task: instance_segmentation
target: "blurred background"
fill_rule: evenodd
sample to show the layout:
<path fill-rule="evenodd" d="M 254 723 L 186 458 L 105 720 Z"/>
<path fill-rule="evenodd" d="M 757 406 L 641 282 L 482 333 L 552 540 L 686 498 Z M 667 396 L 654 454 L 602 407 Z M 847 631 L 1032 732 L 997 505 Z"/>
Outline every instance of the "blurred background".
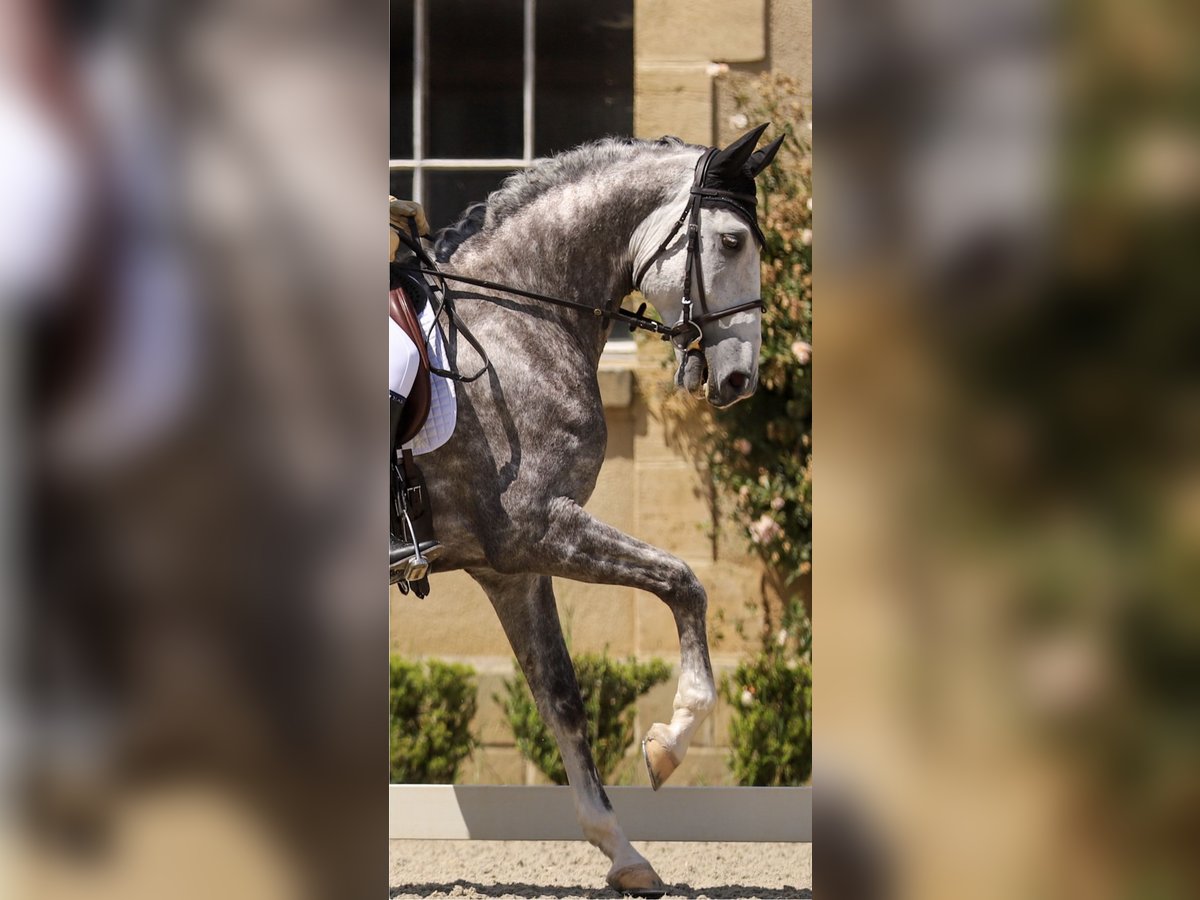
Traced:
<path fill-rule="evenodd" d="M 391 193 L 421 199 L 434 229 L 455 223 L 464 209 L 540 158 L 613 134 L 654 139 L 669 133 L 700 145 L 726 144 L 761 122 L 773 123 L 761 142 L 788 136 L 777 165 L 762 179 L 761 221 L 768 240 L 763 284 L 769 303 L 761 392 L 724 416 L 673 394 L 674 351 L 658 339 L 636 342 L 626 327 L 613 328 L 599 368 L 607 431 L 605 461 L 587 509 L 603 521 L 685 559 L 708 590 L 714 669 L 729 690 L 701 728 L 673 784 L 728 784 L 744 780 L 802 784 L 811 770 L 807 651 L 812 516 L 807 471 L 810 444 L 811 184 L 808 119 L 811 105 L 811 5 L 808 1 L 580 0 L 392 0 L 390 177 Z M 434 573 L 429 604 L 391 591 L 392 780 L 523 784 L 563 778 L 556 748 L 537 722 L 536 736 L 525 733 L 528 706 L 509 644 L 484 593 L 465 572 Z M 662 601 L 638 590 L 557 579 L 553 588 L 587 701 L 620 680 L 624 710 L 612 723 L 613 765 L 599 769 L 609 783 L 649 784 L 639 747 L 644 730 L 671 710 L 679 650 L 676 622 Z M 784 706 L 755 700 L 760 689 L 788 699 Z M 639 666 L 669 667 L 647 683 Z M 779 750 L 765 747 L 762 735 L 778 735 Z"/>
<path fill-rule="evenodd" d="M 832 897 L 1196 897 L 1200 831 L 1200 512 L 1197 272 L 1200 142 L 1197 13 L 1188 3 L 852 0 L 816 16 L 814 80 L 821 309 L 813 331 L 821 373 L 812 381 L 822 443 L 812 588 L 820 676 L 814 746 L 822 892 Z M 388 117 L 389 60 L 383 7 L 307 0 L 170 4 L 11 0 L 0 7 L 0 179 L 0 300 L 4 306 L 4 628 L 4 878 L 8 896 L 354 896 L 384 889 L 387 600 L 376 569 L 384 526 L 383 418 L 376 384 L 385 362 L 376 302 L 383 295 L 382 148 L 411 172 Z M 723 77 L 721 55 L 697 43 L 646 62 L 646 84 L 665 84 L 659 109 L 708 122 L 707 136 L 689 134 L 667 115 L 644 131 L 722 140 L 736 113 L 706 79 Z M 729 13 L 728 3 L 655 20 L 664 33 Z M 758 21 L 769 23 L 787 5 L 763 0 Z M 790 51 L 768 43 L 764 65 Z"/>
<path fill-rule="evenodd" d="M 379 164 L 387 144 L 388 49 L 385 6 L 325 2 L 181 3 L 10 0 L 0 6 L 0 315 L 4 316 L 5 621 L 4 738 L 5 897 L 354 897 L 381 891 L 385 880 L 387 595 L 380 568 L 386 519 L 382 412 L 385 178 Z"/>
<path fill-rule="evenodd" d="M 814 327 L 819 367 L 814 385 L 821 449 L 815 477 L 818 700 L 814 704 L 819 889 L 823 896 L 1181 898 L 1200 895 L 1200 592 L 1200 291 L 1195 250 L 1200 242 L 1200 49 L 1194 5 L 1113 1 L 1077 4 L 862 0 L 823 8 L 816 21 L 815 146 L 820 308 Z"/>

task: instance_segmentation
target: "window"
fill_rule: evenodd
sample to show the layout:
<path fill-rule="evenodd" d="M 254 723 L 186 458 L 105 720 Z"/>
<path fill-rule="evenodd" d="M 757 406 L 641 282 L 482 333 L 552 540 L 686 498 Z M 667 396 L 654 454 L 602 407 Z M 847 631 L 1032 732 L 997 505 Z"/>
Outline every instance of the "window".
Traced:
<path fill-rule="evenodd" d="M 392 0 L 391 63 L 390 193 L 422 202 L 434 229 L 451 224 L 469 203 L 483 199 L 510 174 L 530 165 L 532 160 L 605 135 L 631 133 L 633 117 L 633 0 Z"/>

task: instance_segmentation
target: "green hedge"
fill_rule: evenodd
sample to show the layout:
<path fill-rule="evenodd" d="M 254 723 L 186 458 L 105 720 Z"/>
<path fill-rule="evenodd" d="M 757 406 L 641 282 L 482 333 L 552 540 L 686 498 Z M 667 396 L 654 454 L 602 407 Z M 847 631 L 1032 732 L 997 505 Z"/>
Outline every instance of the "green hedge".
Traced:
<path fill-rule="evenodd" d="M 461 762 L 472 753 L 477 741 L 469 729 L 477 707 L 475 673 L 472 667 L 433 660 L 415 663 L 393 655 L 390 662 L 390 780 L 394 783 L 454 783 Z"/>
<path fill-rule="evenodd" d="M 657 659 L 644 663 L 630 659 L 623 662 L 611 659 L 607 654 L 579 654 L 573 661 L 589 726 L 589 739 L 596 766 L 602 780 L 606 782 L 621 761 L 634 739 L 635 704 L 638 698 L 670 677 L 671 669 L 664 661 Z M 525 680 L 518 668 L 513 679 L 505 681 L 504 695 L 494 695 L 493 699 L 502 706 L 519 751 L 554 783 L 567 784 L 567 777 L 556 743 L 539 715 Z"/>
<path fill-rule="evenodd" d="M 721 693 L 732 709 L 730 728 L 730 766 L 739 784 L 778 786 L 803 784 L 812 777 L 812 715 L 811 624 L 794 606 L 780 629 L 769 641 L 765 641 L 760 652 L 740 664 L 733 674 L 722 680 Z"/>

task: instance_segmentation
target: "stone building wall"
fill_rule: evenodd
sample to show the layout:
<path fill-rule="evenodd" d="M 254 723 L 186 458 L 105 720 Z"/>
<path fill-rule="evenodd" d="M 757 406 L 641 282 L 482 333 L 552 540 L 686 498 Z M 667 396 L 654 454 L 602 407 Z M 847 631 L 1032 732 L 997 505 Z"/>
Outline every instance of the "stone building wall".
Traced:
<path fill-rule="evenodd" d="M 645 138 L 673 134 L 703 145 L 728 140 L 744 130 L 729 122 L 735 110 L 732 98 L 739 83 L 767 70 L 797 79 L 804 95 L 811 98 L 812 68 L 812 0 L 635 0 L 635 132 Z"/>

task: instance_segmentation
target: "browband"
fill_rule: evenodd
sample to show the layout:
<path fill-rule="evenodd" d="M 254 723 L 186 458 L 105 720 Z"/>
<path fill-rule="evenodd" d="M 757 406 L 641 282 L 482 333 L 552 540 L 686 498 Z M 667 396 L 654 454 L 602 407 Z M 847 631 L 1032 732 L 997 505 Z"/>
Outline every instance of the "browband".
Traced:
<path fill-rule="evenodd" d="M 689 191 L 689 198 L 681 214 L 664 240 L 654 252 L 639 269 L 633 280 L 634 287 L 641 291 L 642 279 L 655 260 L 665 252 L 689 217 L 693 217 L 693 208 L 697 210 L 694 216 L 698 224 L 698 208 L 702 205 L 719 205 L 730 209 L 749 226 L 760 248 L 765 246 L 765 238 L 758 224 L 756 215 L 757 199 L 755 195 L 709 187 L 703 185 L 711 160 L 720 151 L 711 147 L 697 162 L 693 184 Z"/>

